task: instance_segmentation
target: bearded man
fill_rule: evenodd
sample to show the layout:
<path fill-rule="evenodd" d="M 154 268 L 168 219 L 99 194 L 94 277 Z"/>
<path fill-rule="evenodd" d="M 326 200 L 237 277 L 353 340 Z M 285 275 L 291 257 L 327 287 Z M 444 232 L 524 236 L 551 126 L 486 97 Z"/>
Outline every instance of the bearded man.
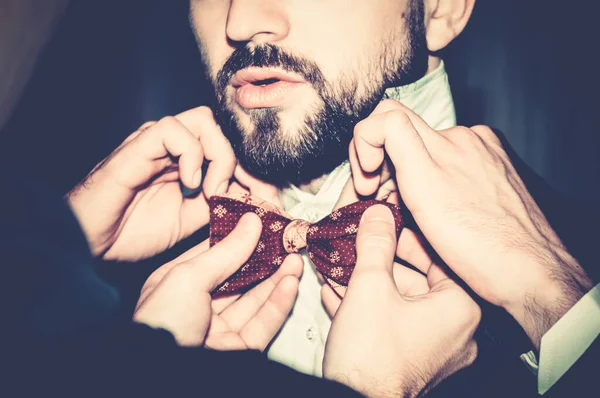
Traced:
<path fill-rule="evenodd" d="M 191 0 L 190 17 L 214 94 L 213 112 L 217 123 L 233 146 L 238 161 L 251 174 L 280 188 L 278 198 L 291 216 L 315 222 L 329 214 L 337 203 L 351 173 L 348 158 L 348 148 L 356 124 L 367 117 L 382 99 L 391 98 L 408 106 L 436 130 L 453 127 L 457 122 L 444 62 L 435 54 L 450 43 L 465 28 L 474 5 L 474 0 L 399 0 L 263 1 L 239 0 L 225 1 Z M 269 357 L 308 374 L 320 375 L 325 344 L 331 320 L 321 302 L 321 283 L 308 256 L 304 255 L 304 269 L 295 305 L 286 323 L 268 351 Z"/>

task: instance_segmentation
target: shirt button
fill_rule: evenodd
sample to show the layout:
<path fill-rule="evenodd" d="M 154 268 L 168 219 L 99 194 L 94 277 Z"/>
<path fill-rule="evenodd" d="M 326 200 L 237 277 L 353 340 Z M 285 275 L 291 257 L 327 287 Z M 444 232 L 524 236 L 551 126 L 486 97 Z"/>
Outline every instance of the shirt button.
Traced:
<path fill-rule="evenodd" d="M 306 338 L 310 341 L 312 341 L 317 338 L 317 333 L 315 329 L 316 328 L 310 327 L 307 330 L 306 334 Z"/>

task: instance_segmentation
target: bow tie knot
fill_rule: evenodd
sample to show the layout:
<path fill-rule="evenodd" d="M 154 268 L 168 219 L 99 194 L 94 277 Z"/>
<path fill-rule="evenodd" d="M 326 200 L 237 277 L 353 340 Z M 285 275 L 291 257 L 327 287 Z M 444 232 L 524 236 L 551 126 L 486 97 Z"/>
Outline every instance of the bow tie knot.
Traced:
<path fill-rule="evenodd" d="M 298 253 L 302 249 L 307 248 L 307 239 L 308 231 L 311 225 L 311 223 L 305 220 L 299 219 L 293 219 L 285 228 L 283 234 L 283 244 L 285 249 L 287 253 Z"/>
<path fill-rule="evenodd" d="M 398 206 L 384 202 L 373 200 L 357 202 L 334 211 L 328 216 L 315 223 L 300 219 L 293 219 L 280 209 L 270 203 L 246 194 L 231 194 L 227 196 L 214 196 L 209 200 L 210 212 L 210 246 L 216 244 L 231 232 L 241 217 L 248 212 L 254 212 L 261 218 L 263 225 L 261 236 L 255 251 L 246 264 L 217 289 L 214 294 L 236 293 L 246 290 L 275 273 L 287 255 L 305 249 L 316 268 L 332 286 L 347 285 L 356 261 L 355 245 L 359 222 L 365 210 L 376 203 L 386 205 L 393 213 L 396 225 L 397 237 L 404 224 Z"/>

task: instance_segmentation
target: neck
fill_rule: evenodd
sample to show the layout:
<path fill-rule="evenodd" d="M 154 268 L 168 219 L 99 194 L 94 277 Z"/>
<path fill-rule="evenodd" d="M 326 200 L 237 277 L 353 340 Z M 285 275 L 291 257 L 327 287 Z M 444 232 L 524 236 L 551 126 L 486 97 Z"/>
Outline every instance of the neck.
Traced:
<path fill-rule="evenodd" d="M 308 182 L 299 184 L 298 187 L 302 191 L 310 193 L 314 195 L 318 193 L 322 186 L 325 182 L 327 178 L 327 174 L 320 177 L 314 179 Z"/>
<path fill-rule="evenodd" d="M 435 70 L 440 66 L 441 60 L 439 57 L 430 55 L 428 59 L 428 67 L 427 71 L 425 75 L 426 76 L 431 73 Z"/>

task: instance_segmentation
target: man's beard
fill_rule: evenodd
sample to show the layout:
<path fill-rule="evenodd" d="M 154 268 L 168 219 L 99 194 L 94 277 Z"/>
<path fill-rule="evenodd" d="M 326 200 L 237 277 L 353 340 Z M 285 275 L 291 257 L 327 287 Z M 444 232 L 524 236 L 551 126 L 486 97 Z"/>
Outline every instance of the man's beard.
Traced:
<path fill-rule="evenodd" d="M 317 64 L 309 60 L 292 54 L 272 44 L 264 44 L 251 48 L 245 47 L 236 49 L 219 72 L 214 87 L 215 91 L 213 108 L 216 120 L 231 143 L 240 164 L 250 173 L 263 180 L 280 186 L 289 183 L 299 184 L 308 182 L 330 172 L 348 158 L 348 147 L 353 135 L 354 126 L 369 115 L 383 97 L 386 88 L 409 84 L 421 78 L 426 73 L 428 62 L 428 53 L 425 35 L 423 4 L 422 0 L 413 0 L 406 21 L 407 43 L 402 54 L 393 54 L 391 40 L 402 40 L 398 37 L 391 38 L 389 45 L 382 46 L 380 59 L 376 66 L 358 76 L 331 84 L 327 82 Z M 323 104 L 316 112 L 307 115 L 301 127 L 293 133 L 283 131 L 278 108 L 270 108 L 246 110 L 254 127 L 254 131 L 244 131 L 229 99 L 225 96 L 225 91 L 235 73 L 249 67 L 276 67 L 299 74 L 315 89 Z M 363 79 L 364 95 L 358 95 L 359 79 Z"/>

